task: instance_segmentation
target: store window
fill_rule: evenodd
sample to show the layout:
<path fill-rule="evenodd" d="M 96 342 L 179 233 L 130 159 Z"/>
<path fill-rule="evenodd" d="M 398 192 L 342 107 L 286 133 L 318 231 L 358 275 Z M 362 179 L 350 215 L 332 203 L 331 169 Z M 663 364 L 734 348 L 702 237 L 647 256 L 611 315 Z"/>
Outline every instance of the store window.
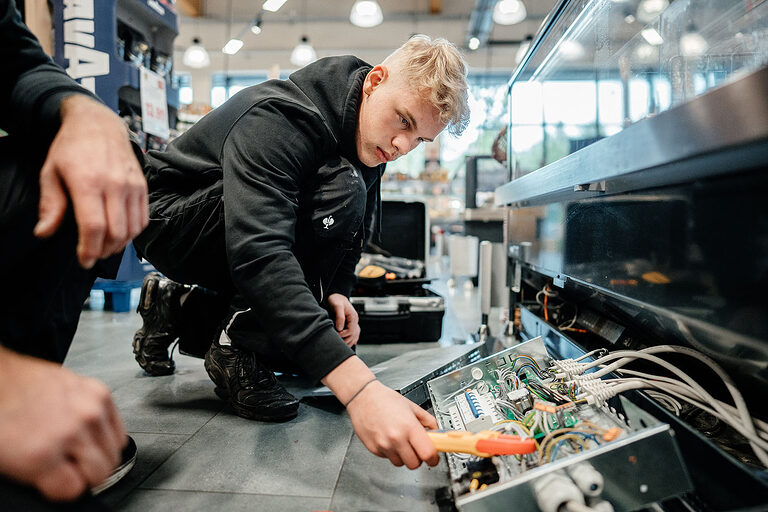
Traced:
<path fill-rule="evenodd" d="M 219 73 L 212 76 L 211 100 L 211 105 L 214 109 L 219 106 L 238 92 L 250 86 L 259 84 L 269 79 L 267 71 L 241 75 L 235 75 Z M 290 73 L 288 72 L 280 72 L 280 79 L 287 79 Z"/>
<path fill-rule="evenodd" d="M 180 105 L 188 105 L 194 102 L 193 90 L 191 84 L 191 76 L 188 74 L 173 74 L 173 88 L 178 89 L 179 101 Z"/>
<path fill-rule="evenodd" d="M 490 155 L 493 142 L 507 122 L 507 83 L 512 71 L 476 72 L 470 72 L 468 79 L 469 90 L 470 118 L 469 124 L 463 134 L 458 139 L 444 133 L 441 149 L 441 164 L 448 172 L 450 178 L 463 178 L 464 174 L 465 156 L 470 155 Z"/>
<path fill-rule="evenodd" d="M 669 108 L 672 100 L 670 83 L 666 78 L 654 75 L 632 77 L 625 85 L 616 76 L 605 76 L 598 79 L 592 74 L 574 72 L 566 76 L 561 75 L 558 79 L 516 82 L 513 87 L 510 111 L 511 120 L 510 141 L 515 160 L 514 164 L 518 176 L 532 171 L 551 163 L 600 139 L 617 133 L 630 124 Z"/>

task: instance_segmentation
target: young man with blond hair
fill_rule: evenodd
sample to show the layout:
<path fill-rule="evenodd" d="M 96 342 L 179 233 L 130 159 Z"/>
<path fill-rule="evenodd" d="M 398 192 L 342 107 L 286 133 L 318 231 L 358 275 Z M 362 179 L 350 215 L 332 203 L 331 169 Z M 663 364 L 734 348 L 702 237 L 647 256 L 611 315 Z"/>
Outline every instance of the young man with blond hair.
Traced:
<path fill-rule="evenodd" d="M 243 90 L 171 143 L 165 152 L 149 152 L 145 168 L 150 190 L 150 225 L 136 240 L 137 249 L 165 275 L 183 285 L 152 275 L 145 280 L 139 309 L 145 321 L 133 340 L 136 359 L 150 375 L 174 372 L 166 348 L 177 337 L 202 337 L 209 347 L 204 363 L 219 396 L 228 401 L 239 416 L 262 420 L 286 420 L 296 416 L 299 404 L 276 380 L 271 370 L 290 370 L 324 382 L 347 408 L 357 435 L 371 452 L 411 468 L 439 461 L 423 427 L 437 428 L 434 417 L 380 382 L 352 350 L 359 337 L 358 317 L 348 299 L 356 278 L 353 272 L 363 247 L 375 228 L 380 206 L 380 181 L 386 163 L 410 152 L 422 142 L 434 140 L 445 128 L 459 135 L 468 121 L 466 65 L 458 50 L 445 40 L 416 35 L 376 67 L 351 56 L 324 58 L 294 73 L 285 81 L 273 80 Z M 183 313 L 196 300 L 193 284 L 216 292 L 222 314 L 211 314 L 216 308 L 198 306 L 196 314 Z M 193 326 L 204 314 L 215 320 L 218 330 Z"/>

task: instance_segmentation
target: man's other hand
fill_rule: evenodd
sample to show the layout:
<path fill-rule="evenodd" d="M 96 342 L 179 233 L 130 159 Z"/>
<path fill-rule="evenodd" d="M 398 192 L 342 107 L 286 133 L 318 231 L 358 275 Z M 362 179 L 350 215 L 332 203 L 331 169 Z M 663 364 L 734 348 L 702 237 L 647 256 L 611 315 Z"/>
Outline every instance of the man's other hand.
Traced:
<path fill-rule="evenodd" d="M 21 483 L 33 486 L 49 499 L 56 501 L 72 500 L 107 478 L 120 461 L 121 450 L 127 439 L 123 425 L 106 386 L 97 380 L 80 376 L 56 364 L 17 354 L 0 346 L 0 473 Z"/>
<path fill-rule="evenodd" d="M 85 95 L 75 94 L 65 99 L 61 105 L 61 126 L 50 147 L 40 173 L 40 195 L 39 220 L 34 230 L 35 235 L 42 238 L 51 236 L 60 226 L 67 208 L 67 193 L 71 199 L 78 230 L 77 256 L 82 267 L 89 268 L 99 259 L 115 254 L 144 229 L 148 222 L 147 186 L 143 173 L 130 145 L 124 124 L 110 109 Z"/>
<path fill-rule="evenodd" d="M 335 293 L 329 296 L 327 300 L 328 305 L 332 308 L 333 314 L 333 319 L 335 328 L 346 344 L 351 347 L 357 344 L 360 335 L 359 316 L 347 297 L 341 294 Z"/>

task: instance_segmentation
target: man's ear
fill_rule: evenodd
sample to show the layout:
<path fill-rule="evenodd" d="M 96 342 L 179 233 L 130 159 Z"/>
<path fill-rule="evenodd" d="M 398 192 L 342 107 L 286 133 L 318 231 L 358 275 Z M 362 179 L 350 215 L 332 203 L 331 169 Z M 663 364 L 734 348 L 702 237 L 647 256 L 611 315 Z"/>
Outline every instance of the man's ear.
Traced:
<path fill-rule="evenodd" d="M 371 94 L 373 90 L 383 83 L 389 77 L 389 71 L 387 67 L 381 64 L 380 64 L 373 67 L 367 75 L 363 85 L 363 92 L 366 94 Z"/>

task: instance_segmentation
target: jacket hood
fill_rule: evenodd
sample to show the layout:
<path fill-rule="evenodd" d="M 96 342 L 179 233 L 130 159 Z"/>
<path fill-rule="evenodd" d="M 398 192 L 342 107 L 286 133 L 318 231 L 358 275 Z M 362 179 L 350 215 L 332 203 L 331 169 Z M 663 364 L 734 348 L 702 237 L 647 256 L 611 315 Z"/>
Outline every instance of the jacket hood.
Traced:
<path fill-rule="evenodd" d="M 323 58 L 291 74 L 289 78 L 312 102 L 322 114 L 334 133 L 340 133 L 339 148 L 342 155 L 361 168 L 368 168 L 358 160 L 355 137 L 358 120 L 358 113 L 363 83 L 372 66 L 353 56 Z"/>

